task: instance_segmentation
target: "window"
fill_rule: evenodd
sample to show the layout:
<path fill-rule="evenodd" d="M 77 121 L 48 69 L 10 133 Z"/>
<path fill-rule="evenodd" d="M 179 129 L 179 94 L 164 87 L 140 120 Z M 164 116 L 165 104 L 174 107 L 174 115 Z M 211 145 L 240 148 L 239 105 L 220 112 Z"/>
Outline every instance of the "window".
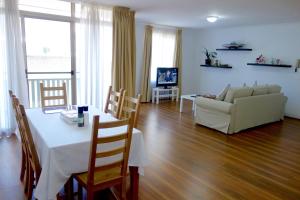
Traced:
<path fill-rule="evenodd" d="M 72 3 L 59 0 L 51 0 L 51 2 L 43 0 L 19 0 L 19 8 L 21 15 L 21 23 L 23 31 L 24 45 L 24 50 L 26 54 L 26 62 L 29 91 L 30 107 L 38 107 L 40 102 L 39 97 L 39 83 L 43 81 L 46 86 L 54 86 L 61 85 L 63 81 L 67 84 L 68 102 L 74 104 L 82 102 L 78 97 L 95 95 L 98 103 L 93 105 L 103 104 L 107 93 L 106 91 L 111 83 L 112 45 L 112 12 L 111 8 L 104 8 L 96 5 L 89 8 L 78 3 Z M 94 9 L 98 9 L 99 19 L 97 18 L 92 22 L 90 17 L 93 16 Z M 87 23 L 83 30 L 81 27 L 80 17 L 90 16 L 81 22 Z M 90 72 L 95 69 L 89 66 L 96 66 L 98 71 Z M 78 87 L 85 83 L 88 87 Z M 86 93 L 89 89 L 90 93 Z"/>
<path fill-rule="evenodd" d="M 25 18 L 26 49 L 27 55 L 27 72 L 71 72 L 71 63 L 70 40 L 70 23 L 57 21 L 36 19 L 29 18 Z"/>
<path fill-rule="evenodd" d="M 152 39 L 152 48 L 151 69 L 151 82 L 155 82 L 156 80 L 156 75 L 157 67 L 173 67 L 174 57 L 175 46 L 176 38 L 176 34 L 175 30 L 159 29 L 155 29 L 153 30 Z"/>

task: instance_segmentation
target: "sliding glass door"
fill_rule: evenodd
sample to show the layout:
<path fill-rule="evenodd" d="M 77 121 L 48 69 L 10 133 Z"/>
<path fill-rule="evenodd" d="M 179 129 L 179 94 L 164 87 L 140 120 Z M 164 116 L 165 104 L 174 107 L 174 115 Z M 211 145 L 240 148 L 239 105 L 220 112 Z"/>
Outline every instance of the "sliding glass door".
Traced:
<path fill-rule="evenodd" d="M 51 2 L 31 0 L 19 0 L 19 5 L 23 38 L 23 43 L 24 55 L 26 55 L 26 70 L 28 82 L 30 107 L 40 107 L 40 83 L 42 82 L 47 86 L 56 86 L 66 82 L 67 86 L 69 104 L 87 103 L 99 106 L 105 101 L 108 87 L 111 83 L 112 49 L 112 13 L 111 9 L 98 9 L 100 18 L 88 23 L 95 27 L 100 27 L 92 32 L 85 31 L 81 24 L 82 13 L 82 5 L 65 1 L 53 0 Z M 97 102 L 86 101 L 90 98 L 97 99 Z M 93 14 L 92 10 L 88 9 L 89 13 L 84 14 Z M 98 70 L 93 72 L 94 68 Z"/>
<path fill-rule="evenodd" d="M 76 99 L 75 92 L 76 83 L 74 73 L 75 67 L 72 61 L 72 54 L 71 23 L 67 21 L 59 21 L 24 17 L 22 21 L 23 29 L 23 35 L 25 39 L 24 48 L 26 55 L 27 70 L 26 70 L 28 82 L 29 93 L 30 107 L 40 107 L 40 83 L 42 82 L 47 86 L 57 86 L 62 85 L 63 82 L 66 82 L 68 95 L 68 104 L 75 103 L 71 101 Z"/>

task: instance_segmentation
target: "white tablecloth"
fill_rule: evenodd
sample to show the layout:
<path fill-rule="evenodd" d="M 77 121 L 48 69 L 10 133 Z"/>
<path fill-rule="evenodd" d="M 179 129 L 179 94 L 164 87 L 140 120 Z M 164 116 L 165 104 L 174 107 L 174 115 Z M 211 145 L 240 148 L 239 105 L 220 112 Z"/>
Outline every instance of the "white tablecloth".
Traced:
<path fill-rule="evenodd" d="M 97 114 L 100 115 L 100 121 L 110 121 L 115 120 L 112 116 L 101 112 L 95 108 L 91 107 L 89 109 L 90 115 L 89 124 L 81 128 L 77 127 L 77 124 L 69 124 L 62 120 L 59 113 L 53 114 L 44 114 L 41 109 L 27 109 L 26 111 L 32 134 L 37 150 L 42 168 L 42 172 L 36 188 L 34 196 L 40 200 L 56 199 L 56 195 L 64 185 L 72 174 L 87 171 L 89 159 L 92 122 L 93 115 Z M 143 167 L 147 164 L 147 160 L 144 145 L 143 136 L 141 131 L 134 129 L 129 157 L 129 166 L 135 166 L 139 167 L 139 174 L 143 175 Z M 100 130 L 100 136 L 107 136 L 126 131 L 126 126 L 119 128 Z M 116 143 L 114 144 L 107 144 L 107 146 L 98 146 L 104 150 L 114 148 L 121 143 Z M 116 155 L 116 158 L 100 160 L 97 164 L 99 165 L 111 162 L 118 159 Z"/>

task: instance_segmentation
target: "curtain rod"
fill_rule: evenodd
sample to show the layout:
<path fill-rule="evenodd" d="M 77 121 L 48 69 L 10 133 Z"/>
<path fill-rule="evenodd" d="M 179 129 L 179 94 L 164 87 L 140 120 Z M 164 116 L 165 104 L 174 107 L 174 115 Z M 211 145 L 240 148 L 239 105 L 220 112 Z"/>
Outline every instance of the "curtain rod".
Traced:
<path fill-rule="evenodd" d="M 164 25 L 156 24 L 143 21 L 136 20 L 136 22 L 141 24 L 153 26 L 151 27 L 155 28 L 159 28 L 173 30 L 182 29 L 184 28 L 179 27 Z"/>

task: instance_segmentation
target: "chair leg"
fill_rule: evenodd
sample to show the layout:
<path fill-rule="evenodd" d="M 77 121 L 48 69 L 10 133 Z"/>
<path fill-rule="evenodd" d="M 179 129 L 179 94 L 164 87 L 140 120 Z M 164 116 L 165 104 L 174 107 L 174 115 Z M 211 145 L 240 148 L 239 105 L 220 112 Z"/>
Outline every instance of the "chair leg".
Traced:
<path fill-rule="evenodd" d="M 70 178 L 64 186 L 64 188 L 66 200 L 72 200 L 74 191 L 73 186 L 73 179 L 71 176 Z"/>
<path fill-rule="evenodd" d="M 83 192 L 82 187 L 79 183 L 78 185 L 78 200 L 83 200 Z"/>
<path fill-rule="evenodd" d="M 87 190 L 87 200 L 93 200 L 94 199 L 94 195 L 93 191 L 89 190 Z"/>
<path fill-rule="evenodd" d="M 121 194 L 121 198 L 122 200 L 126 200 L 126 179 L 124 180 L 123 181 L 121 185 L 121 193 L 120 196 Z"/>
<path fill-rule="evenodd" d="M 30 167 L 29 171 L 28 186 L 27 192 L 28 196 L 27 194 L 29 200 L 33 199 L 32 198 L 33 191 L 34 177 L 34 173 L 32 168 Z"/>
<path fill-rule="evenodd" d="M 24 177 L 24 192 L 27 197 L 28 193 L 29 181 L 30 173 L 30 168 L 29 164 L 30 165 L 28 161 L 26 160 L 25 170 Z"/>
<path fill-rule="evenodd" d="M 24 177 L 26 169 L 26 156 L 24 151 L 22 148 L 22 153 L 21 168 L 20 179 L 23 183 L 24 180 Z"/>

